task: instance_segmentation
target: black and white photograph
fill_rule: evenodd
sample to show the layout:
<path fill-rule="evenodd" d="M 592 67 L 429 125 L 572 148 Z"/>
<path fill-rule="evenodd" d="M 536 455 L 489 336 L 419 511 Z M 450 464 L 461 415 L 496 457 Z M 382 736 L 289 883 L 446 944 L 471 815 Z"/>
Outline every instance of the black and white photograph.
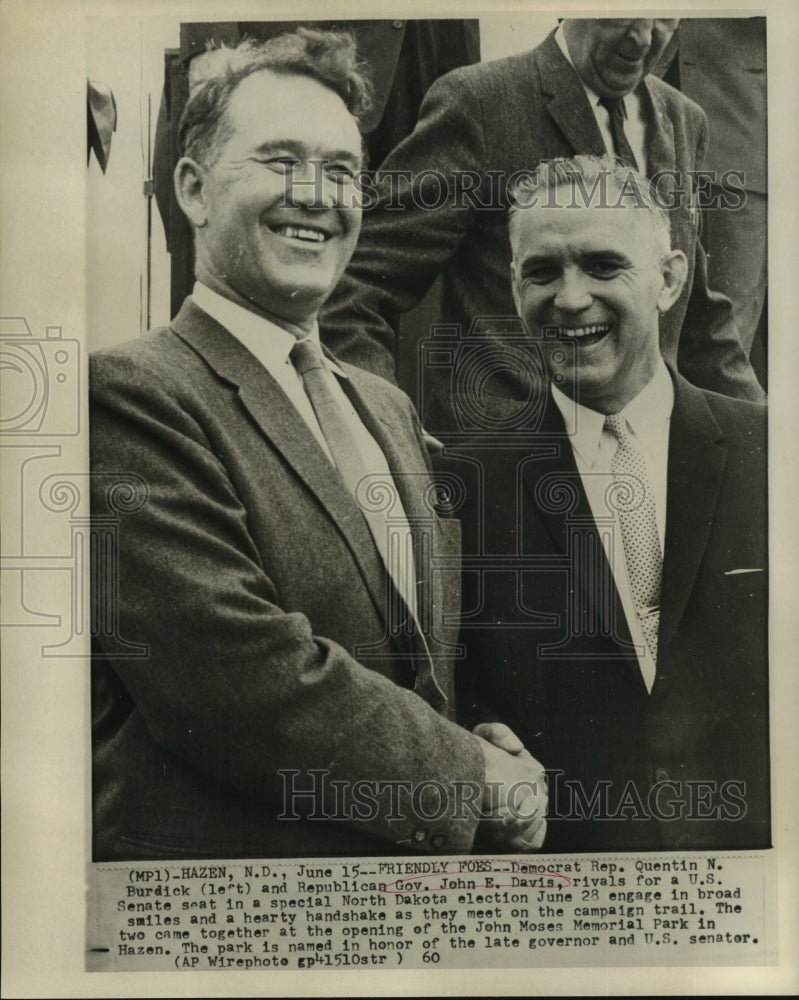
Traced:
<path fill-rule="evenodd" d="M 98 618 L 107 625 L 93 659 L 94 859 L 358 856 L 412 851 L 467 854 L 478 837 L 497 849 L 595 850 L 769 847 L 765 376 L 749 361 L 752 343 L 766 355 L 766 216 L 765 172 L 766 18 L 705 20 L 565 18 L 531 51 L 479 62 L 480 20 L 181 25 L 179 68 L 169 67 L 155 132 L 154 191 L 171 236 L 171 300 L 189 259 L 194 274 L 169 326 L 92 354 L 89 368 L 92 505 L 104 527 L 124 486 L 135 493 L 94 578 Z M 697 103 L 651 71 L 661 67 L 697 96 L 717 78 L 695 55 L 707 35 L 723 64 L 737 45 L 750 109 L 727 92 L 735 113 L 713 105 L 721 136 L 745 120 L 753 141 L 703 173 L 709 121 Z M 404 317 L 441 276 L 427 337 L 416 340 Z M 393 42 L 398 72 L 369 85 L 370 66 Z M 440 492 L 464 504 L 451 518 L 439 516 L 432 490 L 440 469 Z M 468 539 L 463 589 L 457 569 L 459 521 Z M 715 271 L 742 298 L 737 307 L 710 284 Z M 745 288 L 727 273 L 744 257 L 753 282 Z M 396 392 L 399 367 L 412 368 L 410 400 Z M 708 214 L 706 241 L 722 262 L 712 271 L 698 230 Z M 747 202 L 748 225 L 719 221 Z M 383 159 L 382 134 L 398 140 Z"/>
<path fill-rule="evenodd" d="M 3 595 L 6 871 L 4 996 L 479 994 L 557 992 L 617 994 L 790 994 L 796 989 L 793 779 L 795 486 L 790 295 L 796 275 L 796 129 L 785 92 L 797 82 L 788 39 L 798 26 L 789 4 L 660 12 L 563 4 L 562 10 L 356 5 L 70 4 L 60 32 L 54 3 L 6 7 L 4 98 L 3 226 L 28 254 L 2 268 Z M 19 80 L 29 52 L 47 85 Z M 30 965 L 45 940 L 57 941 L 49 963 Z"/>

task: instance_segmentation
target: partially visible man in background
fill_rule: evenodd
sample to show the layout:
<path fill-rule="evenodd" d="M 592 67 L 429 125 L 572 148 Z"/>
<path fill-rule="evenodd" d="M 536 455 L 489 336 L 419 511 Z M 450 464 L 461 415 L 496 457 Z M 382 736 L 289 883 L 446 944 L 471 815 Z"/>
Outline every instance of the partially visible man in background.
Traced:
<path fill-rule="evenodd" d="M 730 299 L 743 348 L 750 357 L 761 384 L 767 384 L 767 127 L 766 17 L 684 19 L 680 24 L 676 54 L 664 77 L 702 107 L 709 120 L 710 144 L 704 167 L 716 177 L 709 184 L 711 206 L 705 212 L 702 239 L 708 255 L 708 271 L 711 284 Z M 726 206 L 720 180 L 731 168 L 744 195 L 732 211 Z"/>

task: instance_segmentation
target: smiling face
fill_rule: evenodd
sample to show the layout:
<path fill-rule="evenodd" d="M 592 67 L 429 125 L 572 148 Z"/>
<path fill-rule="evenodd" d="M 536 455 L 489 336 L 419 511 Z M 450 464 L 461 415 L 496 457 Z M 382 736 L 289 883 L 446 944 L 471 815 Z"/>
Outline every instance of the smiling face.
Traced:
<path fill-rule="evenodd" d="M 663 52 L 679 23 L 679 19 L 566 19 L 563 27 L 570 55 L 581 79 L 601 97 L 622 97 L 633 90 Z"/>
<path fill-rule="evenodd" d="M 178 165 L 178 196 L 195 229 L 197 278 L 227 297 L 278 322 L 309 328 L 323 302 L 335 287 L 352 254 L 360 231 L 361 214 L 352 184 L 361 163 L 361 138 L 356 121 L 337 94 L 312 78 L 260 70 L 246 77 L 235 89 L 227 106 L 227 137 L 211 162 L 202 165 L 185 157 Z"/>
<path fill-rule="evenodd" d="M 512 272 L 515 302 L 529 332 L 540 344 L 552 379 L 568 396 L 603 414 L 618 412 L 648 384 L 655 372 L 659 357 L 658 315 L 672 305 L 683 287 L 685 256 L 674 250 L 661 259 L 657 251 L 650 212 L 630 207 L 562 207 L 534 207 L 520 210 L 511 231 L 514 253 Z"/>

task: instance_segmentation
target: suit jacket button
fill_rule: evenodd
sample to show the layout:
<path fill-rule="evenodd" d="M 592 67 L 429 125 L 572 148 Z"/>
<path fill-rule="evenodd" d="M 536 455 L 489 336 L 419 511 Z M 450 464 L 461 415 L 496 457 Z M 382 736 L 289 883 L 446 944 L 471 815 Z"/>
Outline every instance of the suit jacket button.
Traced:
<path fill-rule="evenodd" d="M 438 849 L 443 848 L 447 842 L 446 836 L 442 834 L 435 834 L 431 839 L 430 843 L 433 848 Z"/>
<path fill-rule="evenodd" d="M 393 23 L 393 28 L 398 29 L 402 28 L 404 25 L 404 21 L 400 20 L 394 20 Z"/>
<path fill-rule="evenodd" d="M 412 835 L 414 841 L 418 843 L 424 841 L 427 836 L 427 831 L 421 828 L 415 830 Z"/>
<path fill-rule="evenodd" d="M 657 782 L 664 782 L 669 780 L 670 776 L 668 771 L 664 768 L 658 768 L 655 772 L 655 778 Z"/>

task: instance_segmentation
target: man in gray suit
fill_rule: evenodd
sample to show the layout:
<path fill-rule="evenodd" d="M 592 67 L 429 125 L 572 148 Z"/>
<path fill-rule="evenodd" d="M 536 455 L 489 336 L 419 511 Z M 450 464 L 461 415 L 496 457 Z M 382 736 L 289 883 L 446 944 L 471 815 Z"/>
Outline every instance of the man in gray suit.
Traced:
<path fill-rule="evenodd" d="M 503 851 L 541 846 L 547 793 L 541 769 L 505 727 L 482 727 L 483 739 L 453 722 L 453 639 L 444 622 L 458 615 L 457 523 L 439 519 L 431 502 L 429 467 L 415 414 L 406 396 L 380 379 L 337 362 L 320 350 L 315 316 L 345 268 L 359 234 L 360 212 L 350 195 L 362 158 L 356 114 L 365 106 L 365 87 L 349 37 L 302 29 L 293 35 L 215 53 L 184 111 L 176 186 L 178 199 L 195 232 L 197 284 L 173 323 L 129 344 L 93 355 L 91 368 L 93 517 L 103 525 L 118 482 L 139 483 L 142 496 L 118 526 L 118 587 L 94 594 L 103 621 L 118 619 L 120 634 L 147 654 L 120 656 L 112 635 L 103 634 L 93 672 L 95 859 L 335 855 L 470 851 L 477 830 Z"/>
<path fill-rule="evenodd" d="M 660 336 L 662 355 L 696 386 L 741 398 L 762 399 L 763 394 L 740 343 L 728 299 L 707 289 L 706 257 L 697 237 L 696 214 L 691 203 L 691 172 L 702 166 L 707 140 L 707 120 L 698 106 L 649 72 L 679 23 L 672 19 L 567 19 L 536 49 L 501 60 L 458 69 L 434 82 L 425 98 L 416 130 L 383 163 L 376 207 L 366 213 L 362 236 L 348 271 L 322 318 L 323 339 L 339 356 L 392 379 L 397 357 L 393 321 L 419 301 L 439 274 L 444 277 L 441 322 L 459 331 L 459 343 L 430 346 L 449 349 L 450 364 L 439 348 L 433 365 L 420 364 L 420 410 L 426 429 L 433 433 L 471 430 L 466 414 L 482 408 L 480 397 L 463 398 L 478 385 L 482 393 L 516 402 L 520 417 L 544 376 L 532 353 L 508 348 L 505 354 L 485 350 L 485 371 L 466 377 L 483 345 L 469 339 L 479 319 L 482 333 L 500 344 L 509 331 L 518 333 L 509 278 L 511 254 L 505 222 L 509 180 L 544 160 L 608 152 L 627 156 L 648 177 L 661 176 L 663 198 L 674 202 L 670 215 L 673 245 L 684 253 L 689 264 L 685 288 L 673 309 L 661 319 Z"/>

